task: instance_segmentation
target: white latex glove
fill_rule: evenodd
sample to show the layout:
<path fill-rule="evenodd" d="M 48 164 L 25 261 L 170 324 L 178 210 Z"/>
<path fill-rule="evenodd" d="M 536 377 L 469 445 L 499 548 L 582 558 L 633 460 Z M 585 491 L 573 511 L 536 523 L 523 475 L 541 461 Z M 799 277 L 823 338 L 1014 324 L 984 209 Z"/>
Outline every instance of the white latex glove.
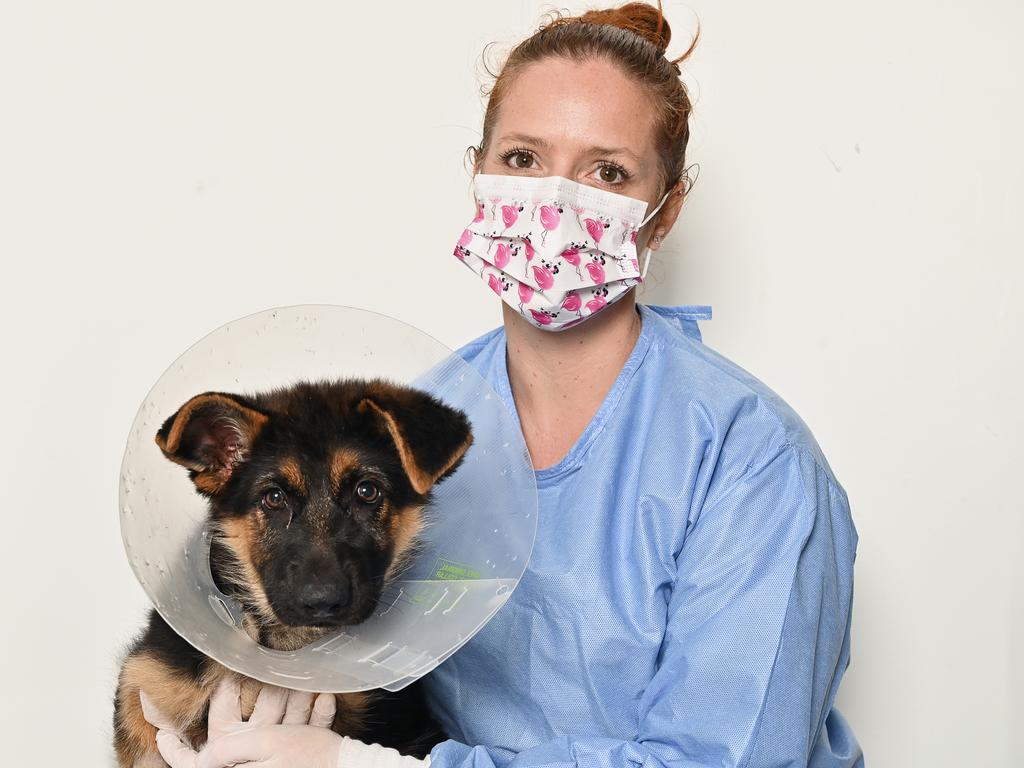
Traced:
<path fill-rule="evenodd" d="M 188 745 L 176 724 L 157 708 L 145 693 L 139 692 L 145 719 L 158 728 L 157 747 L 164 760 L 173 768 L 221 768 L 242 763 L 266 767 L 302 764 L 315 768 L 335 768 L 342 738 L 329 729 L 334 719 L 336 704 L 334 694 L 313 694 L 266 685 L 262 687 L 249 720 L 241 720 L 239 679 L 227 678 L 221 682 L 210 701 L 207 744 L 198 754 Z"/>
<path fill-rule="evenodd" d="M 343 738 L 329 729 L 310 725 L 288 724 L 274 724 L 229 734 L 208 743 L 198 754 L 195 764 L 196 768 L 221 768 L 238 765 L 268 768 L 337 768 Z"/>

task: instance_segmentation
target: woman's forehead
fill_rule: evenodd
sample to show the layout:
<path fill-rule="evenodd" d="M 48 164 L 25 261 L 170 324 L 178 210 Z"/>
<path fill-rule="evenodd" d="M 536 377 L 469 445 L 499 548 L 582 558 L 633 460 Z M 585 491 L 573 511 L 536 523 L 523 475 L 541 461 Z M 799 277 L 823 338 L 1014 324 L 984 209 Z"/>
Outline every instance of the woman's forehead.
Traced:
<path fill-rule="evenodd" d="M 495 127 L 495 139 L 499 141 L 510 134 L 535 137 L 562 151 L 595 147 L 614 148 L 627 147 L 642 158 L 655 156 L 650 95 L 634 80 L 615 65 L 603 58 L 577 62 L 562 58 L 548 58 L 529 65 L 518 73 L 502 101 Z"/>

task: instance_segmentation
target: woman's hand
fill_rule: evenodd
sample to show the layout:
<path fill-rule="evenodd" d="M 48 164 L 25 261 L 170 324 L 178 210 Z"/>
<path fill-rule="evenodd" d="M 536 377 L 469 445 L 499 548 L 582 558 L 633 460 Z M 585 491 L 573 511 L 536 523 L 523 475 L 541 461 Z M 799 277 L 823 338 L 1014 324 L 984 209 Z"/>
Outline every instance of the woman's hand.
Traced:
<path fill-rule="evenodd" d="M 171 768 L 220 768 L 241 764 L 274 768 L 301 765 L 311 768 L 336 768 L 343 739 L 329 728 L 335 716 L 336 701 L 333 694 L 312 694 L 265 685 L 260 692 L 248 722 L 241 719 L 239 679 L 232 677 L 222 681 L 210 701 L 207 743 L 198 753 L 192 750 L 175 724 L 140 690 L 140 698 L 146 720 L 159 729 L 156 738 L 158 751 Z"/>

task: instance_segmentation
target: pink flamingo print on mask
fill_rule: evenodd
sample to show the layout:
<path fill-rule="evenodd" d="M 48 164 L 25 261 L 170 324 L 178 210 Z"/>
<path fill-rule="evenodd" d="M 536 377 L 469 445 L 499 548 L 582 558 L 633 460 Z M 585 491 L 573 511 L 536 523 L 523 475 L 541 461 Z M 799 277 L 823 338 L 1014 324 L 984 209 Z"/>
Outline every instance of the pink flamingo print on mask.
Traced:
<path fill-rule="evenodd" d="M 586 302 L 585 307 L 591 314 L 595 313 L 607 305 L 607 300 L 602 296 L 598 295 Z"/>
<path fill-rule="evenodd" d="M 585 222 L 586 228 L 591 238 L 594 240 L 595 244 L 599 244 L 605 228 L 605 224 L 597 219 L 588 218 L 584 220 Z"/>
<path fill-rule="evenodd" d="M 541 217 L 541 221 L 544 231 L 542 234 L 542 246 L 544 243 L 547 232 L 552 231 L 558 227 L 560 222 L 561 209 L 553 205 L 542 205 L 540 209 Z"/>
<path fill-rule="evenodd" d="M 477 212 L 475 217 L 471 223 L 478 223 L 484 220 L 484 215 L 485 203 L 477 200 Z"/>
<path fill-rule="evenodd" d="M 506 229 L 512 226 L 517 220 L 520 211 L 518 207 L 510 205 L 503 205 L 501 209 L 503 222 Z"/>
<path fill-rule="evenodd" d="M 602 265 L 596 262 L 590 262 L 585 265 L 585 267 L 594 283 L 598 284 L 602 284 L 606 282 L 606 278 L 604 269 Z"/>
<path fill-rule="evenodd" d="M 578 277 L 582 278 L 580 267 L 580 258 L 578 248 L 574 247 L 571 247 L 566 249 L 560 254 L 561 258 L 574 267 Z"/>
<path fill-rule="evenodd" d="M 512 254 L 512 250 L 508 243 L 503 242 L 498 244 L 495 254 L 494 261 L 494 266 L 500 269 L 504 269 L 509 262 Z"/>
<path fill-rule="evenodd" d="M 528 279 L 529 273 L 529 262 L 533 260 L 537 253 L 534 249 L 534 244 L 530 243 L 528 238 L 523 238 L 522 241 L 526 248 L 526 262 L 523 266 L 523 273 Z"/>
<path fill-rule="evenodd" d="M 528 237 L 524 237 L 523 240 L 525 248 L 526 260 L 527 264 L 534 258 L 535 254 L 535 250 L 532 245 Z"/>
<path fill-rule="evenodd" d="M 551 271 L 546 267 L 535 266 L 532 267 L 535 280 L 540 290 L 547 290 L 554 286 L 554 277 Z"/>
<path fill-rule="evenodd" d="M 550 325 L 552 320 L 550 316 L 534 309 L 529 309 L 530 312 L 536 322 L 541 325 Z"/>
<path fill-rule="evenodd" d="M 581 300 L 578 294 L 570 292 L 563 301 L 561 305 L 561 308 L 571 312 L 575 312 L 579 315 L 580 314 Z"/>
<path fill-rule="evenodd" d="M 530 241 L 529 237 L 524 237 L 523 240 L 525 248 L 525 254 L 526 256 L 524 268 L 524 275 L 527 276 L 529 275 L 530 260 L 531 262 L 535 255 L 535 250 Z"/>
<path fill-rule="evenodd" d="M 502 286 L 497 276 L 493 274 L 488 274 L 488 285 L 496 294 L 500 296 L 502 291 Z"/>
<path fill-rule="evenodd" d="M 458 244 L 459 247 L 465 247 L 472 241 L 473 233 L 467 228 L 462 234 L 459 239 Z"/>
<path fill-rule="evenodd" d="M 519 283 L 518 288 L 518 294 L 520 301 L 520 313 L 523 309 L 523 304 L 527 303 L 532 299 L 534 292 L 533 288 L 527 284 L 523 283 Z"/>

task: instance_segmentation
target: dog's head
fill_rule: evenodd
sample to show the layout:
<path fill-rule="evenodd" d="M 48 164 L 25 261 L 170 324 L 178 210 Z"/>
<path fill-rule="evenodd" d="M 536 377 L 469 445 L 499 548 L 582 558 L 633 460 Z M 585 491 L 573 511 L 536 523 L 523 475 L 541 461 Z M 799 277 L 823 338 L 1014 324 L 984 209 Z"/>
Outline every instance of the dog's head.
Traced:
<path fill-rule="evenodd" d="M 455 470 L 473 439 L 465 415 L 421 391 L 378 380 L 311 381 L 250 396 L 208 392 L 193 397 L 163 423 L 155 438 L 165 457 L 188 468 L 196 489 L 208 498 L 214 536 L 210 562 L 219 586 L 236 595 L 261 627 L 327 629 L 361 622 L 372 614 L 383 589 L 412 550 L 432 486 Z"/>

